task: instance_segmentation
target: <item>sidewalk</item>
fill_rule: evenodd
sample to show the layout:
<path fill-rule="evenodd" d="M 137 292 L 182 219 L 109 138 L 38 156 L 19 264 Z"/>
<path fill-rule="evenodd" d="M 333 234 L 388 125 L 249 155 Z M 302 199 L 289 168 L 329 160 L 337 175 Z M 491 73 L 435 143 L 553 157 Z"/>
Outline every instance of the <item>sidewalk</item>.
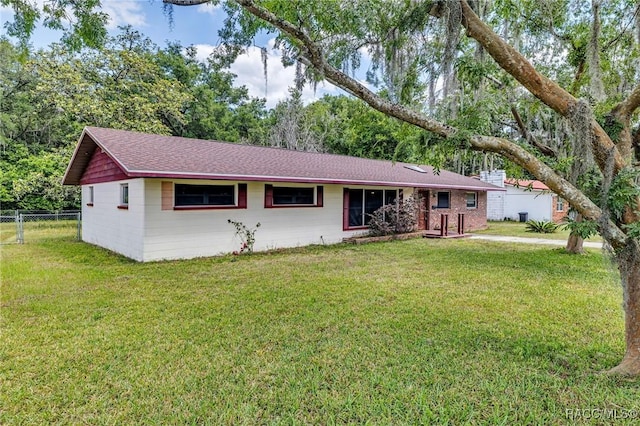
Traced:
<path fill-rule="evenodd" d="M 566 246 L 567 240 L 557 240 L 538 238 L 510 237 L 511 236 L 481 235 L 473 234 L 470 239 L 504 242 L 524 243 L 531 244 L 539 244 L 561 246 Z M 602 242 L 589 242 L 585 241 L 582 245 L 586 248 L 602 248 Z"/>

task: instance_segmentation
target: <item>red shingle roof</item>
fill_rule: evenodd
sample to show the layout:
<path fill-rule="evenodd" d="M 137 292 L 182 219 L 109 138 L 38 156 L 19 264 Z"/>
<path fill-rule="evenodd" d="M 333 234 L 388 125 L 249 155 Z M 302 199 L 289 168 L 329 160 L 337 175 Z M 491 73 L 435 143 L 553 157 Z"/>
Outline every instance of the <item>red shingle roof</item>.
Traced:
<path fill-rule="evenodd" d="M 90 159 L 96 148 L 100 148 L 130 177 L 188 178 L 256 181 L 325 183 L 462 189 L 484 191 L 502 189 L 487 183 L 444 170 L 436 175 L 430 166 L 420 166 L 426 173 L 411 170 L 417 166 L 405 163 L 366 159 L 332 154 L 314 153 L 273 148 L 150 134 L 94 127 L 86 127 L 83 132 L 62 182 L 67 185 L 78 185 Z"/>
<path fill-rule="evenodd" d="M 548 191 L 550 189 L 543 182 L 536 180 L 525 180 L 510 178 L 504 180 L 506 185 L 515 186 L 528 189 L 544 191 Z"/>

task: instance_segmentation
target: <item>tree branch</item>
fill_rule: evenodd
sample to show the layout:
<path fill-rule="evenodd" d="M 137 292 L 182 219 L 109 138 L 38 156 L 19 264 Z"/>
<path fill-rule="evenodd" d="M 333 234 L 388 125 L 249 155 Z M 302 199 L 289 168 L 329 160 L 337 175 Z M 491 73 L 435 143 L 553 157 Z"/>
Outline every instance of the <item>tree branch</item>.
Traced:
<path fill-rule="evenodd" d="M 618 123 L 622 125 L 622 129 L 619 134 L 617 143 L 618 149 L 624 157 L 630 159 L 634 157 L 634 142 L 631 130 L 631 118 L 633 114 L 640 105 L 640 84 L 634 88 L 629 96 L 613 108 L 610 116 L 614 118 Z"/>
<path fill-rule="evenodd" d="M 533 95 L 545 104 L 564 117 L 569 117 L 577 103 L 577 99 L 549 78 L 539 73 L 527 59 L 499 36 L 486 24 L 479 18 L 465 0 L 461 0 L 463 13 L 462 24 L 466 30 L 468 36 L 474 39 L 483 46 L 501 68 L 512 76 Z M 611 153 L 614 157 L 614 175 L 627 165 L 609 136 L 594 119 L 591 119 L 592 137 L 592 149 L 596 162 L 601 170 L 606 170 Z"/>
<path fill-rule="evenodd" d="M 615 116 L 629 121 L 634 111 L 640 107 L 640 84 L 634 88 L 629 96 L 624 100 L 615 106 L 612 111 Z"/>
<path fill-rule="evenodd" d="M 212 0 L 163 0 L 163 3 L 170 4 L 178 6 L 191 6 L 203 4 L 208 3 Z"/>
<path fill-rule="evenodd" d="M 246 11 L 276 27 L 301 43 L 305 60 L 322 73 L 325 79 L 361 99 L 378 111 L 444 137 L 453 137 L 459 130 L 432 119 L 401 105 L 392 103 L 379 96 L 351 77 L 329 64 L 325 58 L 321 47 L 301 28 L 283 19 L 251 0 L 236 0 Z M 474 149 L 498 153 L 520 165 L 546 184 L 553 191 L 568 201 L 585 217 L 592 220 L 598 220 L 602 214 L 601 209 L 580 191 L 534 155 L 514 142 L 501 138 L 478 135 L 470 135 L 468 141 Z M 624 243 L 625 235 L 615 224 L 611 223 L 612 235 L 612 245 L 621 247 Z"/>
<path fill-rule="evenodd" d="M 536 137 L 531 134 L 526 127 L 520 115 L 515 107 L 511 106 L 511 111 L 523 138 L 536 147 L 539 151 L 545 155 L 557 158 L 557 152 L 550 147 L 539 142 Z"/>

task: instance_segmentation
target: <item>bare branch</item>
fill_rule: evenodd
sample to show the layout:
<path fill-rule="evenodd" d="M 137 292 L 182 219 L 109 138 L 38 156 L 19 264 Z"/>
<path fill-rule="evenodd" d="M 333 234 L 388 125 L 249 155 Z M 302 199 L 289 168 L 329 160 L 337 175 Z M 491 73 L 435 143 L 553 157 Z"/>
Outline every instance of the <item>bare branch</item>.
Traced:
<path fill-rule="evenodd" d="M 622 125 L 622 129 L 619 134 L 617 143 L 618 149 L 625 158 L 634 158 L 634 143 L 635 145 L 634 137 L 631 130 L 631 118 L 634 113 L 640 106 L 640 85 L 637 85 L 628 97 L 613 108 L 611 112 L 611 116 Z"/>
<path fill-rule="evenodd" d="M 612 112 L 620 119 L 629 120 L 636 109 L 640 108 L 640 84 L 634 88 L 629 96 L 624 100 L 615 106 Z"/>
<path fill-rule="evenodd" d="M 170 4 L 178 6 L 191 6 L 203 4 L 208 3 L 212 0 L 163 0 L 163 3 Z"/>
<path fill-rule="evenodd" d="M 511 111 L 514 118 L 517 124 L 523 138 L 536 147 L 539 151 L 545 155 L 557 158 L 557 152 L 549 146 L 545 145 L 538 141 L 536 137 L 531 134 L 526 127 L 520 115 L 515 107 L 511 106 Z"/>

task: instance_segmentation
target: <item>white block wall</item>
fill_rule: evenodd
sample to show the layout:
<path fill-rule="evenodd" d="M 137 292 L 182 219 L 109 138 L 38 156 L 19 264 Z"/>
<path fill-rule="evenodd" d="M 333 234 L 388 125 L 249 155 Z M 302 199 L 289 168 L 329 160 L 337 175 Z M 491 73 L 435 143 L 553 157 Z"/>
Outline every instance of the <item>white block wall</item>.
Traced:
<path fill-rule="evenodd" d="M 264 194 L 265 182 L 247 182 L 247 209 L 162 210 L 162 179 L 137 179 L 129 182 L 129 210 L 117 210 L 120 184 L 128 181 L 94 185 L 94 207 L 83 207 L 83 240 L 102 246 L 139 261 L 148 261 L 170 259 L 182 259 L 227 254 L 240 249 L 241 242 L 229 220 L 239 221 L 253 229 L 258 222 L 262 225 L 256 230 L 254 250 L 258 251 L 315 244 L 330 244 L 341 242 L 343 238 L 366 233 L 368 230 L 343 231 L 343 185 L 323 185 L 323 207 L 264 208 Z M 204 180 L 174 180 L 175 183 L 203 184 L 237 184 L 237 182 Z M 312 184 L 271 183 L 276 186 L 317 186 Z M 403 188 L 405 196 L 412 194 L 412 188 Z M 85 186 L 82 193 L 89 193 Z M 377 187 L 384 190 L 389 187 Z"/>
<path fill-rule="evenodd" d="M 121 181 L 86 185 L 82 187 L 82 237 L 83 241 L 103 247 L 141 262 L 144 258 L 143 251 L 145 206 L 144 199 L 140 195 L 144 193 L 145 183 L 141 178 Z M 126 182 L 129 186 L 129 200 L 128 209 L 119 209 L 120 199 L 120 186 Z M 94 190 L 93 206 L 88 206 L 89 198 L 89 186 L 93 186 Z"/>
<path fill-rule="evenodd" d="M 501 191 L 487 191 L 487 220 L 500 221 L 505 219 L 505 192 Z M 494 170 L 490 171 L 480 171 L 480 180 L 489 183 L 499 187 L 504 188 L 505 184 L 506 174 L 504 170 Z"/>
<path fill-rule="evenodd" d="M 512 186 L 507 186 L 507 191 L 505 197 L 505 217 L 514 220 L 519 220 L 519 213 L 524 212 L 528 213 L 528 219 L 533 220 L 552 221 L 552 216 L 553 194 L 547 191 L 539 191 L 533 190 L 529 191 L 522 187 L 517 188 Z"/>

